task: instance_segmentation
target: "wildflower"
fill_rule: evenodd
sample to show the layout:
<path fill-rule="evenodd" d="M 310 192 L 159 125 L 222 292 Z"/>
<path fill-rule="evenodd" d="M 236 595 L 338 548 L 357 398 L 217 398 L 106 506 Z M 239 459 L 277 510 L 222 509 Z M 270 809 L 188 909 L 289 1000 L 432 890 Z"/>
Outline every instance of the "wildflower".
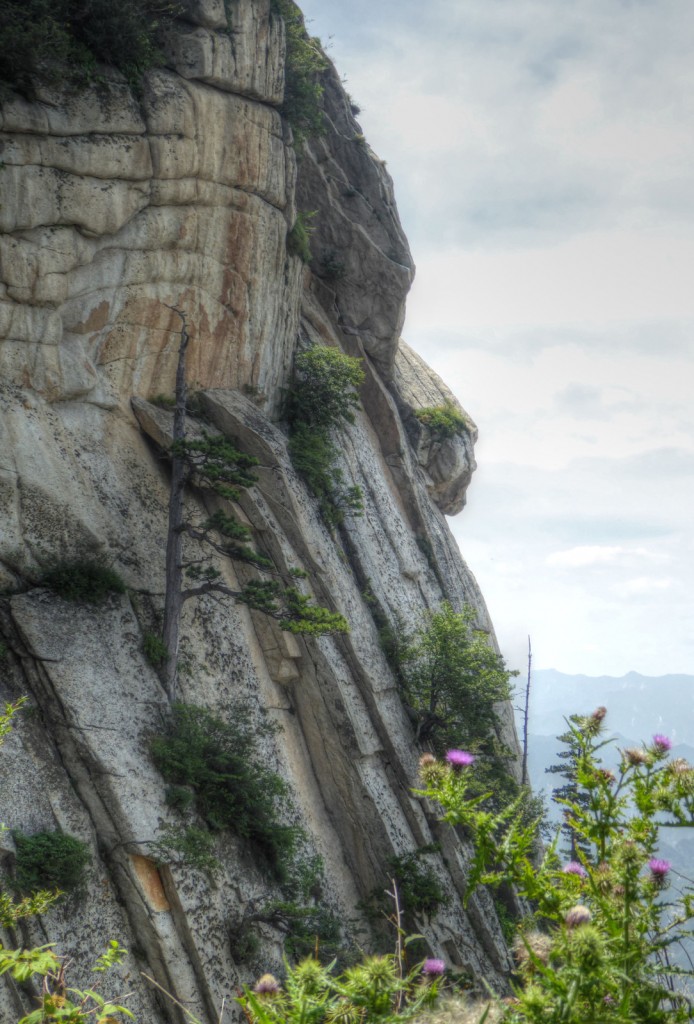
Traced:
<path fill-rule="evenodd" d="M 671 761 L 667 767 L 673 775 L 685 775 L 692 770 L 692 766 L 687 762 L 685 758 L 676 758 L 675 760 Z"/>
<path fill-rule="evenodd" d="M 422 972 L 428 979 L 434 979 L 443 975 L 445 971 L 445 963 L 442 959 L 436 958 L 428 958 L 423 963 L 422 968 Z"/>
<path fill-rule="evenodd" d="M 664 882 L 664 880 L 671 868 L 671 862 L 665 859 L 653 858 L 648 863 L 648 864 L 653 880 L 660 883 Z"/>
<path fill-rule="evenodd" d="M 652 743 L 656 752 L 660 754 L 664 754 L 671 750 L 672 746 L 672 742 L 670 738 L 661 734 L 655 734 L 652 738 Z"/>
<path fill-rule="evenodd" d="M 562 869 L 563 874 L 574 875 L 583 878 L 587 878 L 588 873 L 581 863 L 575 861 L 570 861 Z"/>
<path fill-rule="evenodd" d="M 257 994 L 277 994 L 280 990 L 280 985 L 276 978 L 271 973 L 266 973 L 261 976 L 257 982 L 253 991 Z"/>
<path fill-rule="evenodd" d="M 604 706 L 599 706 L 592 714 L 592 719 L 597 722 L 602 722 L 605 717 L 607 713 L 607 708 Z"/>
<path fill-rule="evenodd" d="M 611 770 L 607 769 L 598 769 L 598 776 L 606 783 L 610 785 L 616 783 L 616 778 L 614 774 Z"/>
<path fill-rule="evenodd" d="M 548 965 L 552 944 L 550 936 L 538 931 L 531 931 L 517 937 L 514 943 L 513 951 L 519 965 L 525 966 L 529 969 L 535 969 L 535 962 L 539 960 L 542 964 Z"/>
<path fill-rule="evenodd" d="M 435 764 L 436 764 L 436 758 L 430 753 L 424 753 L 419 760 L 419 767 L 423 770 Z"/>
<path fill-rule="evenodd" d="M 473 764 L 475 759 L 474 755 L 466 751 L 451 749 L 446 754 L 446 760 L 456 771 Z"/>
<path fill-rule="evenodd" d="M 648 764 L 649 760 L 649 756 L 645 750 L 636 748 L 626 748 L 623 752 L 624 757 L 630 766 L 636 766 Z"/>
<path fill-rule="evenodd" d="M 565 916 L 565 922 L 568 928 L 576 928 L 589 923 L 591 920 L 591 914 L 588 908 L 582 905 L 576 905 L 569 910 Z"/>

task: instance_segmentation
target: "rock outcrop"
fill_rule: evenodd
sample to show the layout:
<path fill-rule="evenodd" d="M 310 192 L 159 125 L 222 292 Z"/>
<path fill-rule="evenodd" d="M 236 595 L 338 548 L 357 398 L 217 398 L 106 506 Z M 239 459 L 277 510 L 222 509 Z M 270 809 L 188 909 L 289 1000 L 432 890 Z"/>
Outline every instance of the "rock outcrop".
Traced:
<path fill-rule="evenodd" d="M 475 426 L 445 444 L 417 432 L 413 409 L 455 400 L 443 383 L 399 339 L 413 267 L 384 165 L 367 146 L 333 68 L 324 73 L 326 135 L 296 148 L 278 110 L 283 90 L 284 27 L 267 0 L 233 0 L 230 32 L 222 0 L 190 0 L 187 17 L 168 32 L 166 66 L 148 73 L 137 98 L 116 72 L 104 69 L 99 86 L 74 94 L 41 86 L 32 100 L 8 97 L 0 111 L 0 589 L 0 629 L 7 652 L 0 666 L 0 698 L 29 695 L 29 708 L 0 754 L 1 819 L 26 833 L 59 827 L 87 842 L 93 854 L 86 888 L 25 929 L 25 942 L 54 942 L 74 959 L 73 984 L 85 982 L 83 968 L 114 937 L 128 947 L 130 1005 L 141 1022 L 179 1020 L 178 1010 L 139 976 L 145 971 L 205 1021 L 216 1021 L 222 998 L 278 960 L 280 935 L 265 923 L 260 953 L 240 962 L 233 933 L 267 894 L 268 883 L 239 839 L 218 842 L 222 871 L 215 886 L 184 864 L 157 864 L 152 845 L 174 816 L 148 750 L 167 703 L 159 677 L 142 652 L 143 637 L 162 611 L 169 470 L 160 450 L 171 434 L 171 415 L 150 400 L 173 392 L 181 309 L 191 330 L 187 375 L 201 415 L 260 460 L 258 484 L 244 492 L 238 510 L 275 564 L 306 569 L 308 593 L 348 618 L 349 636 L 302 639 L 283 632 L 266 616 L 207 596 L 184 607 L 181 697 L 224 716 L 240 697 L 282 727 L 264 740 L 264 755 L 289 784 L 301 824 L 326 865 L 324 901 L 346 920 L 355 917 L 357 902 L 383 882 L 386 859 L 434 841 L 443 845 L 435 868 L 451 902 L 434 920 L 419 923 L 432 949 L 476 975 L 498 980 L 508 968 L 507 953 L 491 900 L 484 891 L 461 909 L 467 852 L 410 791 L 416 780 L 417 747 L 373 618 L 414 628 L 445 599 L 475 608 L 480 626 L 491 631 L 484 602 L 442 515 L 460 510 L 474 464 Z M 363 490 L 365 511 L 332 536 L 288 457 L 281 408 L 297 345 L 336 345 L 364 361 L 363 411 L 339 437 L 344 478 Z M 50 565 L 87 555 L 106 556 L 130 588 L 97 607 L 65 602 L 40 584 Z M 286 248 L 298 210 L 316 210 L 310 268 Z M 0 1000 L 9 1020 L 31 1005 L 30 994 L 6 984 Z M 218 569 L 232 585 L 241 569 L 220 558 Z M 0 858 L 12 859 L 12 839 L 0 839 Z M 509 714 L 506 741 L 516 743 Z M 201 494 L 189 499 L 204 514 Z"/>

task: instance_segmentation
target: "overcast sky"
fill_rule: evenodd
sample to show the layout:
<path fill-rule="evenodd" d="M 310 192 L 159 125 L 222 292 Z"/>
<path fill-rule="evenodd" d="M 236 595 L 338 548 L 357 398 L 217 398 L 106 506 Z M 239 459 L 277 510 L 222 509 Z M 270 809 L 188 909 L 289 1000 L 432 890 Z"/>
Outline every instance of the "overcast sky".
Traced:
<path fill-rule="evenodd" d="M 417 269 L 403 335 L 443 377 L 479 426 L 478 466 L 463 514 L 450 521 L 464 556 L 481 584 L 506 658 L 522 669 L 530 633 L 538 667 L 590 674 L 694 672 L 694 92 L 694 3 L 681 0 L 302 0 L 310 30 L 325 42 L 356 103 L 368 142 L 388 164 Z"/>

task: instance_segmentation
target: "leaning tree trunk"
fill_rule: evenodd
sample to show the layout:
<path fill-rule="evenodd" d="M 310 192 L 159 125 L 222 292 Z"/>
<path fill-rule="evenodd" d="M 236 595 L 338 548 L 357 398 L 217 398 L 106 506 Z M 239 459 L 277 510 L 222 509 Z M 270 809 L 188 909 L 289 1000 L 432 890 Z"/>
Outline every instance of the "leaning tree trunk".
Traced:
<path fill-rule="evenodd" d="M 167 651 L 164 671 L 166 689 L 171 703 L 176 699 L 178 651 L 182 602 L 182 554 L 184 518 L 183 513 L 183 495 L 185 483 L 185 461 L 178 447 L 185 437 L 186 397 L 186 351 L 189 339 L 185 316 L 180 310 L 170 307 L 180 317 L 182 322 L 176 375 L 173 435 L 173 444 L 171 454 L 171 486 L 168 517 L 165 581 L 165 599 L 162 638 Z"/>

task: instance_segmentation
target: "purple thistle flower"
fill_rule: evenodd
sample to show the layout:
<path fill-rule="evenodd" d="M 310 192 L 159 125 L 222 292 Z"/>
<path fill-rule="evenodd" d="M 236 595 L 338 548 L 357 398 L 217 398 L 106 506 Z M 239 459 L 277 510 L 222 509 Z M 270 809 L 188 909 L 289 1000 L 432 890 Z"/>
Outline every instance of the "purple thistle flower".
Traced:
<path fill-rule="evenodd" d="M 576 905 L 567 912 L 565 916 L 565 923 L 570 928 L 576 928 L 591 922 L 591 914 L 589 909 L 582 905 Z"/>
<path fill-rule="evenodd" d="M 456 749 L 451 749 L 446 754 L 446 760 L 454 769 L 458 770 L 471 765 L 474 763 L 475 757 L 469 752 Z"/>
<path fill-rule="evenodd" d="M 670 738 L 661 734 L 655 734 L 652 739 L 654 748 L 660 753 L 665 753 L 671 750 L 672 746 L 672 742 Z"/>
<path fill-rule="evenodd" d="M 422 971 L 425 976 L 431 979 L 441 977 L 445 971 L 445 963 L 442 959 L 436 958 L 429 958 L 424 961 L 422 968 Z"/>
<path fill-rule="evenodd" d="M 259 978 L 253 990 L 255 994 L 277 994 L 280 990 L 280 985 L 276 978 L 271 973 L 266 973 Z"/>
<path fill-rule="evenodd" d="M 564 866 L 562 870 L 564 874 L 574 875 L 583 878 L 587 878 L 588 873 L 581 863 L 575 861 L 571 861 Z"/>
<path fill-rule="evenodd" d="M 648 866 L 655 881 L 662 882 L 665 878 L 671 868 L 671 862 L 665 859 L 653 858 L 648 862 Z"/>

